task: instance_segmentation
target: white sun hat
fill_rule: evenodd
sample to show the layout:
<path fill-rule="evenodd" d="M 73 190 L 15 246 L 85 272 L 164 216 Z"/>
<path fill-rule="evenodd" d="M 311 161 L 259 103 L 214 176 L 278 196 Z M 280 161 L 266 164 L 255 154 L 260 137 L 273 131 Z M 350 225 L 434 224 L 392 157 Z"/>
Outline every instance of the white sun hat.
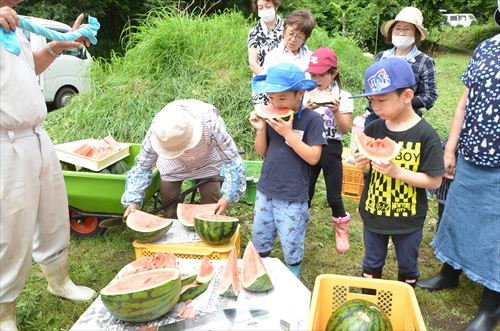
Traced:
<path fill-rule="evenodd" d="M 414 7 L 405 7 L 398 13 L 395 19 L 387 21 L 380 26 L 380 31 L 384 37 L 389 37 L 388 34 L 390 29 L 396 22 L 400 21 L 410 23 L 414 25 L 420 32 L 422 41 L 428 37 L 428 33 L 427 29 L 423 25 L 423 16 L 421 12 L 418 8 Z"/>
<path fill-rule="evenodd" d="M 151 127 L 152 133 L 150 138 L 153 150 L 160 156 L 165 159 L 174 159 L 182 155 L 185 151 L 194 147 L 199 143 L 202 135 L 202 123 L 200 117 L 196 115 L 198 109 L 191 109 L 193 104 L 182 100 L 178 100 L 168 104 L 158 113 L 154 117 Z"/>

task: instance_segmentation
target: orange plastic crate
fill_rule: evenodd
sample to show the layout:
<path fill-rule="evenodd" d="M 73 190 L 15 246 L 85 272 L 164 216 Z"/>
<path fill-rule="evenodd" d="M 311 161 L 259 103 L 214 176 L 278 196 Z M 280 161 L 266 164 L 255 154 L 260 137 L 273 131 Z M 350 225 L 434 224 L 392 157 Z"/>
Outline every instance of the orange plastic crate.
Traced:
<path fill-rule="evenodd" d="M 342 191 L 342 196 L 347 199 L 359 202 L 362 194 L 364 182 L 364 175 L 362 171 L 358 169 L 355 165 L 343 162 L 343 168 Z"/>
<path fill-rule="evenodd" d="M 426 330 L 419 306 L 412 287 L 406 283 L 395 281 L 336 275 L 332 274 L 325 274 L 317 276 L 312 296 L 309 317 L 307 326 L 307 330 L 325 330 L 329 319 L 332 313 L 343 303 L 354 299 L 361 299 L 375 303 L 386 313 L 390 320 L 394 330 L 404 330 L 408 331 L 417 330 Z M 376 289 L 376 295 L 361 294 L 360 288 Z"/>
<path fill-rule="evenodd" d="M 213 260 L 224 260 L 228 258 L 234 244 L 236 248 L 238 258 L 240 255 L 240 226 L 238 225 L 236 232 L 228 243 L 221 245 L 211 245 L 204 242 L 179 243 L 171 244 L 152 244 L 150 243 L 146 244 L 138 242 L 137 240 L 132 243 L 135 250 L 136 260 L 143 256 L 153 256 L 157 252 L 170 252 L 175 254 L 177 258 L 196 259 L 201 259 L 205 256 Z"/>

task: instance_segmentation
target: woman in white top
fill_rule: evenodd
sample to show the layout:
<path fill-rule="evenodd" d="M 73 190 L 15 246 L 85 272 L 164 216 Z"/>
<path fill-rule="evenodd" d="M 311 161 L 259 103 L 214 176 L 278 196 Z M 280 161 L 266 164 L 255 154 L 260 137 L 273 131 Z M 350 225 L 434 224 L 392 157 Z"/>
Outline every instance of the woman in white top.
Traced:
<path fill-rule="evenodd" d="M 265 73 L 269 67 L 281 63 L 293 63 L 303 70 L 307 69 L 311 53 L 305 44 L 308 38 L 310 37 L 315 25 L 315 18 L 309 10 L 296 10 L 287 17 L 284 23 L 283 41 L 274 49 L 268 53 L 263 64 Z"/>

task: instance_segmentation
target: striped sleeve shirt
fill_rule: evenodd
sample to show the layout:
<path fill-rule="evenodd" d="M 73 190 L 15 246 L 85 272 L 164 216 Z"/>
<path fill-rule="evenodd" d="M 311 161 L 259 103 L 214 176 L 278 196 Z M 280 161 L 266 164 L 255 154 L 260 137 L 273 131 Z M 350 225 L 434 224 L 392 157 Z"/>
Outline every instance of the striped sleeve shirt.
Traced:
<path fill-rule="evenodd" d="M 184 152 L 180 157 L 170 160 L 159 158 L 157 154 L 153 149 L 150 141 L 151 129 L 147 133 L 142 145 L 140 153 L 133 168 L 128 172 L 125 191 L 120 202 L 126 207 L 131 203 L 142 206 L 145 190 L 152 181 L 152 169 L 156 165 L 163 181 L 180 181 L 188 179 L 199 179 L 217 176 L 223 173 L 224 179 L 221 190 L 224 198 L 230 202 L 237 202 L 246 189 L 246 173 L 243 161 L 238 152 L 236 145 L 226 129 L 223 120 L 218 114 L 218 109 L 211 105 L 195 100 L 185 100 L 198 113 L 203 123 L 203 132 L 199 143 L 193 148 Z"/>

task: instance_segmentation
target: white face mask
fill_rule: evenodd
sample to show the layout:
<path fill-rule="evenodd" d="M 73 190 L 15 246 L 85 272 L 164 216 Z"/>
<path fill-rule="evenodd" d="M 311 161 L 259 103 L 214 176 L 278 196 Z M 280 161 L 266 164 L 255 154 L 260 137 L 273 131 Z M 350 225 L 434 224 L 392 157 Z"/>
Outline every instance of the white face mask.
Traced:
<path fill-rule="evenodd" d="M 258 13 L 259 18 L 265 23 L 267 23 L 272 22 L 276 15 L 275 9 L 274 8 L 270 8 L 270 9 L 259 10 Z"/>
<path fill-rule="evenodd" d="M 402 36 L 392 35 L 392 43 L 396 48 L 401 49 L 406 49 L 413 45 L 415 42 L 415 37 L 413 36 Z"/>

